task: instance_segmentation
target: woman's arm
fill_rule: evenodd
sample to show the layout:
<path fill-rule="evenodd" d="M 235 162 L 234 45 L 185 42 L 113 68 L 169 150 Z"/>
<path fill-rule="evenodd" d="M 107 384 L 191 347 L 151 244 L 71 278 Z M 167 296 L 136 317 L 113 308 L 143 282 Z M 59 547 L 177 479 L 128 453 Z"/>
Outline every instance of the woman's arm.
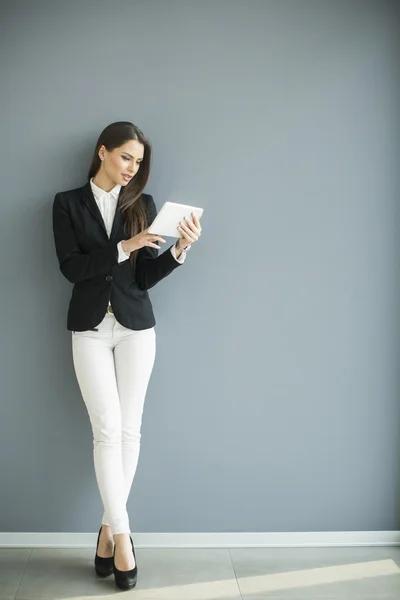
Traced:
<path fill-rule="evenodd" d="M 118 246 L 117 242 L 110 243 L 92 252 L 85 254 L 81 252 L 73 227 L 68 209 L 62 193 L 56 193 L 53 204 L 53 231 L 55 244 L 60 270 L 65 277 L 72 283 L 76 283 L 85 280 L 89 279 L 97 275 L 106 274 L 118 263 Z"/>
<path fill-rule="evenodd" d="M 184 262 L 178 262 L 174 257 L 171 248 L 159 255 L 159 249 L 148 246 L 145 246 L 138 251 L 136 265 L 136 280 L 140 289 L 145 290 L 149 289 L 154 286 Z M 152 195 L 147 195 L 148 202 L 147 207 L 148 221 L 149 225 L 153 222 L 157 214 L 157 210 Z"/>

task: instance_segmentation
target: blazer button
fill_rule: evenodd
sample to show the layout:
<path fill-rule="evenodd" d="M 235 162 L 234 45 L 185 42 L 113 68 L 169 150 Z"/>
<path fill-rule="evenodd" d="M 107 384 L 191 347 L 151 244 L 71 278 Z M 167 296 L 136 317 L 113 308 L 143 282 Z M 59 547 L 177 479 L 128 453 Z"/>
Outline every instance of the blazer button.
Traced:
<path fill-rule="evenodd" d="M 106 281 L 112 281 L 113 279 L 113 277 L 109 275 L 110 276 L 106 276 Z"/>

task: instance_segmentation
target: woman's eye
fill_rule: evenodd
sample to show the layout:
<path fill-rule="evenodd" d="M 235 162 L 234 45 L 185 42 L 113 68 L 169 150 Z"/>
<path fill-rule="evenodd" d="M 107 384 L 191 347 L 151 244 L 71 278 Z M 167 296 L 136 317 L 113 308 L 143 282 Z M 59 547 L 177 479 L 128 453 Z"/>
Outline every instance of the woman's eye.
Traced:
<path fill-rule="evenodd" d="M 127 157 L 123 156 L 122 158 L 127 161 L 131 160 L 128 158 L 130 157 Z M 142 161 L 138 161 L 137 164 L 139 167 Z"/>

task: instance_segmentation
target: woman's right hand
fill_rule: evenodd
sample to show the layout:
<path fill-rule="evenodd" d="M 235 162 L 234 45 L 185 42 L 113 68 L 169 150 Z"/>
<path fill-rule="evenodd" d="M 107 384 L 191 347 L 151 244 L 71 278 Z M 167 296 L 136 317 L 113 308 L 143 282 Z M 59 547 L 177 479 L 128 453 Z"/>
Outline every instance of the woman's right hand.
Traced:
<path fill-rule="evenodd" d="M 159 249 L 161 247 L 153 243 L 157 241 L 163 242 L 167 242 L 161 236 L 154 234 L 148 233 L 149 226 L 148 228 L 144 230 L 135 236 L 127 240 L 123 240 L 121 245 L 124 252 L 129 253 L 144 247 L 148 246 Z"/>

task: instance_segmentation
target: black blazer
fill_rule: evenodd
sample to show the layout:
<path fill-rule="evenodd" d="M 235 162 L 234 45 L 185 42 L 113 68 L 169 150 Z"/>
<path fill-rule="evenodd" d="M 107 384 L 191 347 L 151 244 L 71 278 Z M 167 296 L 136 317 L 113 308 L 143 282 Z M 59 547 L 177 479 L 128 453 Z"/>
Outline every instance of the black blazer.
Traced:
<path fill-rule="evenodd" d="M 55 194 L 53 205 L 53 229 L 56 251 L 61 272 L 74 285 L 68 311 L 67 329 L 71 331 L 83 331 L 94 328 L 103 320 L 110 300 L 116 319 L 125 327 L 135 330 L 151 328 L 156 323 L 151 302 L 147 291 L 181 265 L 168 250 L 160 254 L 158 249 L 147 246 L 140 249 L 137 254 L 136 266 L 132 266 L 129 259 L 118 264 L 117 244 L 122 240 L 130 238 L 124 231 L 125 220 L 120 210 L 118 202 L 109 239 L 104 222 L 88 181 L 83 187 Z M 142 194 L 146 206 L 149 226 L 155 218 L 157 210 L 151 194 Z"/>

